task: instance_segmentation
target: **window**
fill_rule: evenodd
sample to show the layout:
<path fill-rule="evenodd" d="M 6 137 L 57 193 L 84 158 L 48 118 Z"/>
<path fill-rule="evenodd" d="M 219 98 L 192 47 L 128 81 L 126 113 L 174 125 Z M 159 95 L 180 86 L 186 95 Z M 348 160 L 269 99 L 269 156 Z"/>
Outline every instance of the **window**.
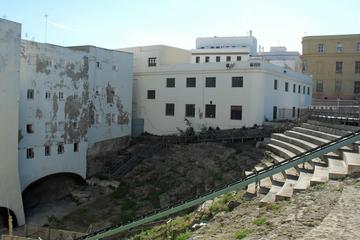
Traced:
<path fill-rule="evenodd" d="M 321 53 L 325 52 L 325 48 L 324 44 L 318 44 L 318 52 Z"/>
<path fill-rule="evenodd" d="M 190 77 L 192 78 L 187 78 L 186 81 L 186 87 L 189 88 L 195 88 L 196 86 L 196 78 Z"/>
<path fill-rule="evenodd" d="M 34 152 L 33 148 L 27 148 L 26 152 L 26 156 L 29 160 L 30 159 L 34 158 Z"/>
<path fill-rule="evenodd" d="M 63 92 L 59 92 L 58 94 L 59 100 L 63 100 L 64 99 L 64 95 Z"/>
<path fill-rule="evenodd" d="M 335 80 L 335 91 L 336 93 L 340 93 L 341 89 L 341 81 L 339 80 Z"/>
<path fill-rule="evenodd" d="M 215 88 L 216 86 L 216 78 L 214 77 L 208 77 L 206 78 L 206 82 L 205 84 L 207 88 Z"/>
<path fill-rule="evenodd" d="M 293 93 L 297 92 L 296 91 L 296 84 L 293 84 Z"/>
<path fill-rule="evenodd" d="M 303 86 L 303 94 L 305 94 L 306 88 L 306 86 Z"/>
<path fill-rule="evenodd" d="M 45 93 L 45 99 L 49 100 L 50 98 L 51 100 L 51 93 L 47 91 Z"/>
<path fill-rule="evenodd" d="M 205 62 L 208 63 L 210 59 L 210 57 L 208 56 L 205 57 Z"/>
<path fill-rule="evenodd" d="M 155 90 L 148 90 L 147 93 L 147 99 L 155 99 L 155 94 L 156 94 Z"/>
<path fill-rule="evenodd" d="M 44 151 L 45 155 L 46 156 L 50 156 L 51 154 L 51 146 L 49 145 L 45 145 L 45 153 Z"/>
<path fill-rule="evenodd" d="M 166 103 L 165 115 L 168 116 L 174 116 L 174 112 L 175 104 L 171 103 Z"/>
<path fill-rule="evenodd" d="M 166 87 L 169 88 L 174 88 L 175 86 L 175 78 L 167 78 L 166 81 Z"/>
<path fill-rule="evenodd" d="M 237 77 L 232 77 L 232 87 L 243 87 L 243 77 L 241 76 Z"/>
<path fill-rule="evenodd" d="M 323 81 L 321 80 L 317 80 L 316 85 L 316 92 L 323 92 Z"/>
<path fill-rule="evenodd" d="M 79 152 L 79 143 L 77 142 L 75 142 L 73 146 L 74 146 L 74 152 Z"/>
<path fill-rule="evenodd" d="M 195 104 L 186 104 L 185 107 L 185 116 L 188 117 L 195 117 Z"/>
<path fill-rule="evenodd" d="M 355 73 L 360 73 L 360 61 L 356 61 L 355 64 Z"/>
<path fill-rule="evenodd" d="M 114 123 L 115 123 L 116 118 L 116 114 L 112 113 L 111 116 L 111 122 Z"/>
<path fill-rule="evenodd" d="M 295 118 L 296 114 L 296 108 L 294 106 L 292 109 L 292 117 Z"/>
<path fill-rule="evenodd" d="M 27 99 L 34 99 L 34 90 L 32 89 L 28 89 L 27 92 Z"/>
<path fill-rule="evenodd" d="M 100 68 L 101 66 L 100 62 L 98 60 L 96 63 L 97 68 Z"/>
<path fill-rule="evenodd" d="M 215 118 L 216 114 L 216 105 L 210 104 L 206 104 L 205 107 L 205 118 Z"/>
<path fill-rule="evenodd" d="M 59 143 L 58 146 L 58 154 L 63 154 L 64 152 L 64 144 L 63 143 Z"/>
<path fill-rule="evenodd" d="M 360 52 L 360 42 L 357 42 L 357 44 L 356 48 L 357 52 Z"/>
<path fill-rule="evenodd" d="M 45 132 L 47 133 L 51 132 L 52 125 L 51 122 L 46 122 L 45 125 Z"/>
<path fill-rule="evenodd" d="M 341 43 L 337 43 L 336 48 L 336 52 L 338 53 L 342 53 L 343 51 L 343 45 Z"/>
<path fill-rule="evenodd" d="M 273 120 L 276 120 L 277 118 L 277 106 L 273 106 Z"/>
<path fill-rule="evenodd" d="M 275 78 L 274 83 L 274 90 L 277 90 L 278 86 L 278 82 Z"/>
<path fill-rule="evenodd" d="M 221 59 L 220 56 L 216 56 L 216 62 L 220 62 Z"/>
<path fill-rule="evenodd" d="M 226 56 L 226 60 L 227 62 L 231 61 L 231 56 Z"/>
<path fill-rule="evenodd" d="M 358 94 L 359 92 L 360 94 L 360 81 L 355 81 L 354 84 L 354 93 Z"/>
<path fill-rule="evenodd" d="M 344 62 L 337 61 L 336 64 L 336 73 L 342 73 L 343 63 Z"/>
<path fill-rule="evenodd" d="M 33 129 L 33 125 L 31 124 L 27 124 L 26 127 L 26 132 L 32 134 L 30 133 L 34 133 Z"/>
<path fill-rule="evenodd" d="M 285 82 L 285 91 L 288 92 L 289 88 L 289 83 L 287 82 Z"/>
<path fill-rule="evenodd" d="M 231 120 L 242 120 L 242 106 L 231 106 Z"/>
<path fill-rule="evenodd" d="M 298 93 L 301 93 L 301 87 L 302 86 L 298 85 Z"/>
<path fill-rule="evenodd" d="M 307 87 L 307 95 L 310 95 L 310 87 Z"/>
<path fill-rule="evenodd" d="M 196 63 L 200 63 L 200 57 L 198 56 L 196 56 L 195 61 Z"/>
<path fill-rule="evenodd" d="M 119 68 L 117 67 L 119 66 L 113 65 L 112 68 L 113 71 L 118 71 Z"/>
<path fill-rule="evenodd" d="M 152 58 L 148 58 L 148 65 L 149 67 L 153 67 L 156 66 L 156 57 L 150 57 Z"/>
<path fill-rule="evenodd" d="M 239 61 L 241 61 L 241 56 L 237 56 L 236 60 Z"/>

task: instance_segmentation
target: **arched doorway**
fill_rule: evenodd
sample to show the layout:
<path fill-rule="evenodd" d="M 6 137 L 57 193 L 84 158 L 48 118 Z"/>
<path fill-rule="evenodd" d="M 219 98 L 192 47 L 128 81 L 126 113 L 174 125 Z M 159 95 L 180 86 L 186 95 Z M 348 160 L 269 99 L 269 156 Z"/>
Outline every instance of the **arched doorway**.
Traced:
<path fill-rule="evenodd" d="M 9 209 L 4 207 L 0 207 L 0 230 L 4 228 L 8 228 L 8 221 L 9 213 L 12 217 L 13 221 L 13 227 L 17 227 L 18 226 L 16 217 L 13 211 Z"/>

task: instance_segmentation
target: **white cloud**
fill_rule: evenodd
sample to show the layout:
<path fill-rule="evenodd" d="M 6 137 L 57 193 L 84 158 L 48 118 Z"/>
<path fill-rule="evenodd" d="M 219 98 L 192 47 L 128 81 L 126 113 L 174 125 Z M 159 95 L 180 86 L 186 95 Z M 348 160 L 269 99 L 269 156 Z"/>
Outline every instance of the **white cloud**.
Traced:
<path fill-rule="evenodd" d="M 69 26 L 68 26 L 58 23 L 50 21 L 49 20 L 49 24 L 57 28 L 64 30 L 71 31 L 75 31 L 75 29 Z"/>

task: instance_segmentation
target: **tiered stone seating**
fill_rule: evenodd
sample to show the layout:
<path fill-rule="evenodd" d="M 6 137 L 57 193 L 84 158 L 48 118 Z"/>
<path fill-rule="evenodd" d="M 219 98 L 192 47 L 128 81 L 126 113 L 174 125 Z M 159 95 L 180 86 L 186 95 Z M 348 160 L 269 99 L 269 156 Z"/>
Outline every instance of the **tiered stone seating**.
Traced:
<path fill-rule="evenodd" d="M 360 156 L 359 151 L 360 145 L 360 141 L 352 145 L 343 147 L 333 152 L 328 153 L 321 157 L 316 158 L 299 166 L 287 169 L 285 172 L 277 174 L 269 178 L 261 180 L 258 189 L 252 184 L 248 186 L 248 191 L 254 195 L 259 194 L 265 194 L 261 200 L 262 204 L 290 198 L 295 193 L 303 191 L 315 184 L 324 183 L 332 179 L 337 179 L 346 177 L 347 175 L 360 172 Z M 325 124 L 315 121 L 311 121 L 304 123 L 300 127 L 296 127 L 283 133 L 277 133 L 273 134 L 267 147 L 269 151 L 266 154 L 267 158 L 262 164 L 256 167 L 257 171 L 276 163 L 280 163 L 299 154 L 315 148 L 320 145 L 325 144 L 331 141 L 346 135 L 359 128 L 351 126 Z"/>

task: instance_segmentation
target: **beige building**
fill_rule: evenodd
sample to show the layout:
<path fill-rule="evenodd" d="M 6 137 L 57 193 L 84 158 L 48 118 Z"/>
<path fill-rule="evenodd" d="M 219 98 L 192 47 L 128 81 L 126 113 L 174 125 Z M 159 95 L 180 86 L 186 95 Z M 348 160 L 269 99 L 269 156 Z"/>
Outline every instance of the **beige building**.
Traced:
<path fill-rule="evenodd" d="M 313 100 L 320 99 L 336 99 L 338 98 L 347 100 L 356 99 L 360 99 L 360 34 L 353 34 L 349 35 L 339 35 L 317 36 L 308 36 L 303 38 L 302 47 L 303 72 L 313 76 Z"/>

